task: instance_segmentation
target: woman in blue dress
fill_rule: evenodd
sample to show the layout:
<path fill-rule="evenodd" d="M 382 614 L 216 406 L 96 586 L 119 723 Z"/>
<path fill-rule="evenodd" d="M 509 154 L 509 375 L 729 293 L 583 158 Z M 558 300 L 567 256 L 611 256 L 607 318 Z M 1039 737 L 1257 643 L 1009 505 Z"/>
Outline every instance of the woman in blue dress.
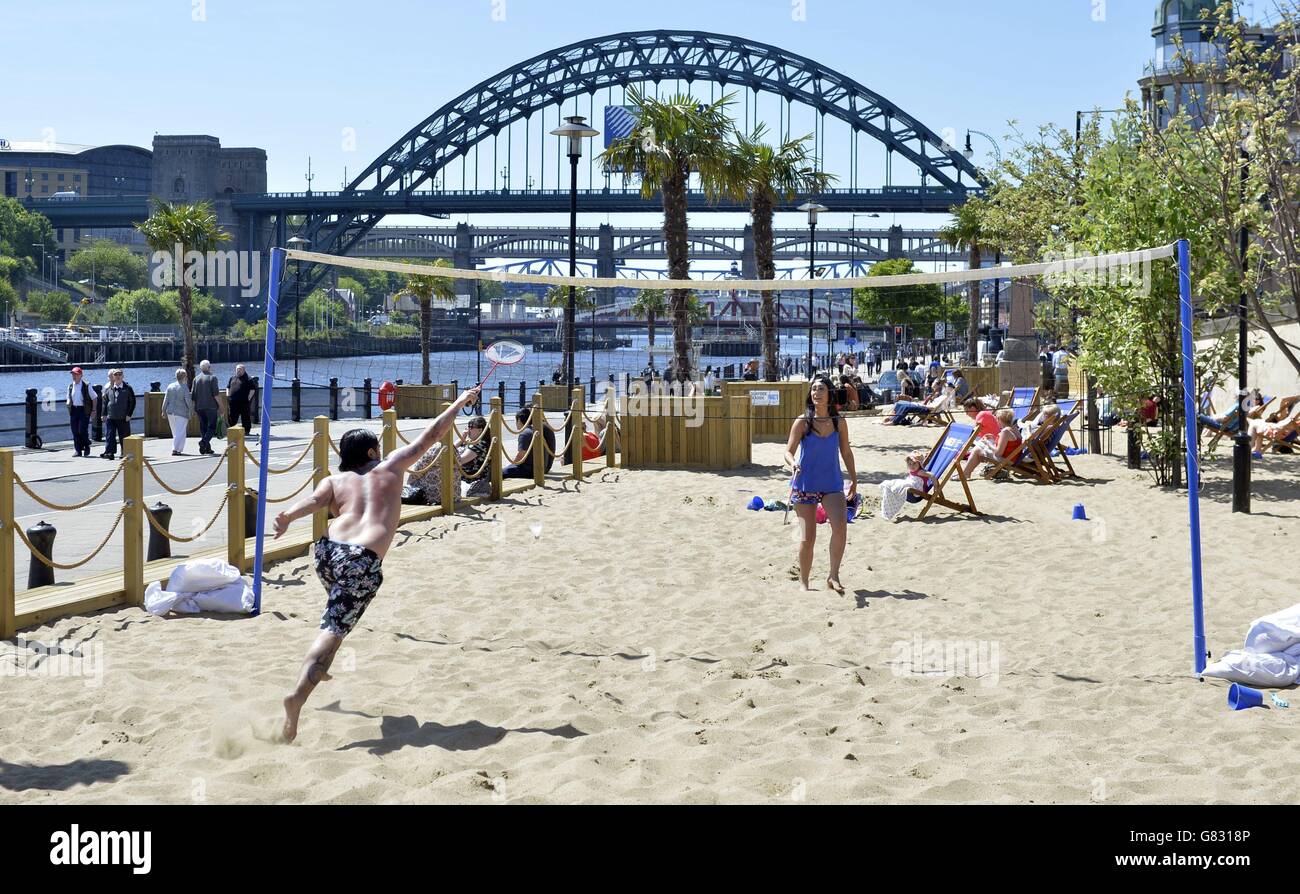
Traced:
<path fill-rule="evenodd" d="M 791 481 L 791 502 L 802 526 L 799 556 L 799 573 L 803 590 L 810 590 L 809 580 L 816 537 L 816 508 L 823 505 L 831 530 L 828 586 L 843 595 L 845 591 L 839 579 L 840 565 L 846 543 L 847 503 L 856 497 L 857 490 L 855 461 L 849 445 L 847 421 L 838 415 L 832 400 L 832 387 L 828 378 L 819 375 L 811 382 L 805 413 L 793 422 L 788 442 L 785 460 L 793 469 Z M 849 486 L 846 494 L 840 463 L 841 457 L 849 475 Z"/>

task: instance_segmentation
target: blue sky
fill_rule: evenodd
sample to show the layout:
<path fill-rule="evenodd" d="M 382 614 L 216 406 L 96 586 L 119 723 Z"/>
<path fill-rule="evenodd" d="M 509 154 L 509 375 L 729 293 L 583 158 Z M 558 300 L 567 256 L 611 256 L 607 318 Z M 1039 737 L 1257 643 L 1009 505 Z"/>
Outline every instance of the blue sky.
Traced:
<path fill-rule="evenodd" d="M 530 56 L 586 38 L 641 28 L 688 28 L 745 36 L 814 58 L 885 96 L 937 131 L 963 136 L 968 127 L 1003 138 L 1012 118 L 1028 130 L 1050 121 L 1073 127 L 1074 109 L 1115 106 L 1132 90 L 1150 54 L 1154 0 L 659 0 L 638 3 L 609 0 L 375 0 L 369 3 L 277 0 L 144 0 L 103 2 L 5 0 L 0 16 L 0 58 L 4 58 L 5 82 L 0 107 L 0 138 L 41 139 L 52 129 L 55 139 L 68 143 L 149 145 L 154 133 L 204 133 L 218 136 L 225 146 L 260 146 L 269 152 L 270 189 L 300 190 L 310 154 L 319 190 L 339 188 L 345 166 L 354 175 L 410 128 L 465 89 Z M 846 169 L 839 144 L 827 151 L 827 169 Z M 355 149 L 344 144 L 346 128 L 355 132 Z M 863 175 L 880 181 L 880 171 L 863 168 Z M 977 137 L 974 146 L 982 154 L 988 145 Z"/>

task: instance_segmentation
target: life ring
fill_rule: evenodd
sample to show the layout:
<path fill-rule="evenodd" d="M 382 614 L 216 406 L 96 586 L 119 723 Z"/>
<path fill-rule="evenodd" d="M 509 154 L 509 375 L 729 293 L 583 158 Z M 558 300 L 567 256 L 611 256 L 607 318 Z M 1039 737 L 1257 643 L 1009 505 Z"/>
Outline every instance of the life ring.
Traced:
<path fill-rule="evenodd" d="M 394 406 L 396 389 L 394 384 L 390 381 L 384 381 L 381 385 L 378 391 L 378 403 L 381 410 L 389 410 Z"/>

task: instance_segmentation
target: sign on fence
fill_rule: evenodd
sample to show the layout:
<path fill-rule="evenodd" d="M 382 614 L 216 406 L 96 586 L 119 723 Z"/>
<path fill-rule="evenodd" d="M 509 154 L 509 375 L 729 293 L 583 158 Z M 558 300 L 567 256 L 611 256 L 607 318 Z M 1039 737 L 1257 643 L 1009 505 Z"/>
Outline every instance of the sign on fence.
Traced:
<path fill-rule="evenodd" d="M 780 391 L 760 391 L 756 390 L 750 392 L 751 406 L 780 406 Z"/>

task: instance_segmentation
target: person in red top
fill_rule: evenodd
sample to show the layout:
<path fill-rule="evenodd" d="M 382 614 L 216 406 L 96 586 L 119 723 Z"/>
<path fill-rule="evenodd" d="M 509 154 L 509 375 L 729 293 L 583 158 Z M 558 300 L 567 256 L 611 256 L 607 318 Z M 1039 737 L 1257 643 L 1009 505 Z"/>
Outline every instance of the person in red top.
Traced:
<path fill-rule="evenodd" d="M 993 464 L 1013 456 L 1022 448 L 1022 439 L 1012 410 L 1004 407 L 995 414 L 1000 430 L 996 439 L 985 436 L 978 438 L 971 450 L 963 473 L 969 478 L 978 466 L 984 463 Z"/>
<path fill-rule="evenodd" d="M 997 439 L 1001 431 L 1001 426 L 993 412 L 987 409 L 982 402 L 974 398 L 969 398 L 962 404 L 966 413 L 977 425 L 980 436 L 986 436 L 993 440 Z"/>

